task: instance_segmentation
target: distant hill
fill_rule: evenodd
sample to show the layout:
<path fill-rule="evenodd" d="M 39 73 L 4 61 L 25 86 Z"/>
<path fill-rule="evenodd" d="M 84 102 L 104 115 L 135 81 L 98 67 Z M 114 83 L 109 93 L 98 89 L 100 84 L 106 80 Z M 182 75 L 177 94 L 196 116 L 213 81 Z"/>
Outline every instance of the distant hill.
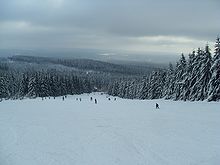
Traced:
<path fill-rule="evenodd" d="M 72 59 L 59 58 L 45 57 L 27 56 L 23 56 L 17 55 L 19 56 L 14 56 L 7 58 L 10 60 L 14 62 L 22 62 L 32 64 L 30 63 L 37 64 L 45 64 L 62 65 L 68 67 L 85 71 L 94 71 L 99 72 L 112 73 L 128 75 L 144 75 L 149 74 L 153 70 L 158 69 L 158 66 L 148 65 L 141 65 L 125 63 L 121 64 L 117 64 L 113 63 L 100 61 L 88 59 L 78 59 L 70 58 Z"/>

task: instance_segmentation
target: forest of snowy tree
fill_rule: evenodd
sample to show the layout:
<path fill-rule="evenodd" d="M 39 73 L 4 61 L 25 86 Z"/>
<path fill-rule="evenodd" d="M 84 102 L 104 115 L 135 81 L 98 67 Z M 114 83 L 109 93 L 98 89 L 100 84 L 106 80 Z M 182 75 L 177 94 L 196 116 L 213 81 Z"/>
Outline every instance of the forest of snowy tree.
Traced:
<path fill-rule="evenodd" d="M 124 98 L 137 99 L 156 99 L 161 98 L 177 100 L 191 100 L 191 101 L 208 99 L 208 101 L 216 101 L 220 100 L 220 38 L 218 37 L 215 44 L 215 49 L 214 56 L 211 55 L 209 46 L 207 45 L 204 50 L 199 48 L 196 53 L 194 50 L 189 56 L 187 60 L 183 54 L 182 55 L 174 68 L 172 64 L 170 64 L 167 70 L 162 69 L 158 71 L 154 71 L 148 76 L 138 81 L 133 80 L 129 81 L 116 81 L 108 87 L 108 92 L 110 95 L 117 96 Z"/>
<path fill-rule="evenodd" d="M 120 65 L 103 62 L 99 61 L 84 59 L 61 59 L 40 57 L 26 56 L 15 56 L 7 58 L 0 58 L 0 100 L 7 99 L 20 99 L 27 98 L 46 97 L 50 96 L 54 97 L 58 96 L 78 94 L 84 93 L 88 93 L 96 91 L 107 91 L 107 87 L 120 77 L 124 80 L 136 78 L 143 74 L 149 74 L 155 68 L 149 67 L 141 67 Z"/>
<path fill-rule="evenodd" d="M 51 71 L 29 71 L 27 72 L 13 72 L 1 73 L 0 80 L 0 98 L 13 99 L 21 99 L 25 97 L 33 98 L 38 97 L 57 96 L 61 96 L 69 94 L 73 95 L 74 94 L 78 94 L 92 92 L 91 87 L 89 83 L 86 79 L 81 79 L 76 76 L 75 75 L 70 73 L 66 74 L 60 73 L 56 71 L 55 72 Z"/>
<path fill-rule="evenodd" d="M 27 97 L 29 98 L 53 96 L 52 97 L 74 94 L 89 93 L 95 91 L 99 91 L 106 92 L 111 95 L 132 99 L 156 99 L 161 98 L 177 100 L 192 100 L 190 101 L 201 100 L 216 101 L 220 100 L 220 38 L 218 37 L 216 41 L 214 54 L 212 55 L 208 45 L 203 49 L 199 49 L 190 53 L 188 59 L 182 54 L 180 59 L 174 67 L 171 63 L 167 69 L 162 68 L 127 66 L 113 64 L 91 60 L 60 60 L 48 58 L 28 57 L 22 56 L 12 57 L 6 60 L 0 59 L 0 100 L 5 99 L 21 99 Z"/>

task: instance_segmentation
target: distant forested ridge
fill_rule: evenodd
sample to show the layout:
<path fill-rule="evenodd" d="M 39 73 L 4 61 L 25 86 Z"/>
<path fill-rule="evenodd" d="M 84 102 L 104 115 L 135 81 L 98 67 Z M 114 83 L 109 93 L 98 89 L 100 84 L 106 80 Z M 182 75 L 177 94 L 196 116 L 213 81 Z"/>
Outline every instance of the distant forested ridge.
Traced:
<path fill-rule="evenodd" d="M 203 49 L 200 48 L 196 51 L 194 51 L 186 58 L 183 53 L 175 66 L 171 64 L 166 68 L 160 68 L 156 66 L 149 65 L 143 66 L 134 65 L 114 64 L 100 61 L 84 59 L 66 59 L 26 56 L 13 56 L 9 58 L 4 58 L 0 59 L 0 99 L 17 99 L 43 97 L 54 96 L 52 97 L 74 94 L 89 93 L 95 91 L 102 91 L 114 96 L 118 96 L 123 98 L 136 99 L 155 99 L 162 98 L 176 100 L 187 100 L 194 101 L 201 100 L 216 101 L 220 100 L 220 40 L 218 36 L 215 45 L 215 50 L 213 56 L 208 45 Z"/>
<path fill-rule="evenodd" d="M 100 61 L 88 59 L 70 59 L 60 58 L 42 57 L 28 56 L 24 56 L 18 55 L 20 56 L 13 56 L 9 58 L 9 59 L 13 61 L 17 61 L 29 63 L 44 64 L 49 64 L 60 65 L 80 70 L 84 70 L 91 71 L 109 73 L 117 74 L 130 75 L 139 75 L 139 76 L 147 73 L 148 74 L 153 70 L 157 68 L 152 65 L 141 66 L 125 64 L 115 64 L 107 62 Z"/>

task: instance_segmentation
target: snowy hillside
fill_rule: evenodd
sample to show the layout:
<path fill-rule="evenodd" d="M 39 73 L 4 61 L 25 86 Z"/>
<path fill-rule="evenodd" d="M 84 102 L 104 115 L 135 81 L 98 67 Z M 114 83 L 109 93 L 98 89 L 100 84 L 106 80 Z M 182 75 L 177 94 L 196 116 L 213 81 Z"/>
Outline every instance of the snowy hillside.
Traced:
<path fill-rule="evenodd" d="M 219 129 L 220 123 L 220 102 L 190 102 L 158 100 L 129 100 L 117 98 L 116 102 L 111 96 L 109 101 L 106 95 L 102 95 L 98 93 L 70 96 L 63 101 L 61 97 L 47 99 L 42 101 L 41 98 L 33 99 L 17 100 L 13 101 L 9 100 L 0 102 L 0 165 L 220 165 L 220 133 Z M 160 109 L 155 109 L 155 102 L 160 104 Z M 94 98 L 98 100 L 98 104 L 94 104 Z M 81 97 L 81 101 L 75 99 Z M 93 97 L 92 102 L 89 97 Z"/>

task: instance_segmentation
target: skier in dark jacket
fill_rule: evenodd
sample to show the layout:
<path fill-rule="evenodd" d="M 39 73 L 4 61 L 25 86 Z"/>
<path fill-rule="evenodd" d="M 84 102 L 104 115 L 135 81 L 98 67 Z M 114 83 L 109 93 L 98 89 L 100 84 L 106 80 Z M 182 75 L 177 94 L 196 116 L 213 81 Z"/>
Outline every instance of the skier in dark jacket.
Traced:
<path fill-rule="evenodd" d="M 156 109 L 159 109 L 159 105 L 160 104 L 156 103 Z"/>
<path fill-rule="evenodd" d="M 95 104 L 97 104 L 97 100 L 95 98 Z"/>

